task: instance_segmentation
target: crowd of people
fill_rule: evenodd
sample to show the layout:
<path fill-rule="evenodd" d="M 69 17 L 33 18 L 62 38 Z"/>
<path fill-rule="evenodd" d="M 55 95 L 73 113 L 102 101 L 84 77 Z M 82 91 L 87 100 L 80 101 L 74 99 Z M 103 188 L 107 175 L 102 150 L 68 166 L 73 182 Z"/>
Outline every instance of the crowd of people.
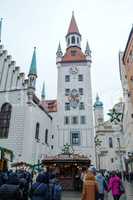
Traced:
<path fill-rule="evenodd" d="M 106 172 L 103 172 L 105 173 L 96 171 L 94 168 L 90 168 L 89 170 L 84 171 L 82 177 L 83 181 L 82 198 L 80 199 L 85 200 L 104 200 L 105 198 L 105 193 L 107 197 L 108 196 L 108 192 L 112 191 L 111 192 L 114 200 L 119 200 L 121 196 L 121 195 L 125 193 L 125 189 L 122 181 L 122 177 L 121 173 L 113 171 L 111 172 L 104 171 Z"/>
<path fill-rule="evenodd" d="M 0 173 L 0 200 L 30 200 L 28 199 L 35 200 L 61 200 L 61 198 L 62 188 L 56 175 L 51 173 L 50 175 L 48 172 L 41 171 L 38 175 L 37 175 L 35 180 L 31 173 L 25 170 L 21 169 L 14 172 L 12 170 Z"/>
<path fill-rule="evenodd" d="M 62 192 L 62 187 L 59 180 L 59 175 L 54 173 L 50 173 L 47 171 L 42 171 L 38 173 L 35 179 L 34 180 L 33 174 L 23 169 L 19 169 L 14 172 L 11 170 L 4 172 L 0 172 L 0 200 L 30 200 L 28 199 L 35 200 L 61 200 Z M 121 196 L 125 191 L 122 180 L 121 173 L 115 172 L 116 171 L 110 172 L 106 171 L 102 172 L 98 171 L 93 167 L 88 169 L 89 168 L 84 167 L 81 174 L 80 175 L 80 182 L 76 181 L 76 188 L 80 189 L 82 194 L 81 199 L 82 200 L 105 200 L 105 194 L 107 195 L 111 190 L 113 198 L 115 200 L 119 200 Z M 79 180 L 79 176 L 76 175 L 77 180 Z M 80 183 L 80 187 L 79 188 L 78 183 Z"/>

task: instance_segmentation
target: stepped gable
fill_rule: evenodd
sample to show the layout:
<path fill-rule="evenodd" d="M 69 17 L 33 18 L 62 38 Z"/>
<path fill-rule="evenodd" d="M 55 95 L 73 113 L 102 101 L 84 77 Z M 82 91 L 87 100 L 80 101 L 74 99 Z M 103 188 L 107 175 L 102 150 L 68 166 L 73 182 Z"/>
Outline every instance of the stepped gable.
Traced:
<path fill-rule="evenodd" d="M 8 55 L 8 51 L 4 49 L 4 46 L 2 45 L 0 45 L 0 63 L 1 61 L 0 70 L 0 76 L 1 80 L 0 85 L 0 90 L 3 91 L 15 90 L 22 89 L 26 89 L 27 87 L 27 82 L 25 78 L 25 73 L 21 72 L 20 71 L 20 67 L 15 65 L 17 64 L 16 63 L 13 59 L 12 61 L 12 56 Z M 6 79 L 5 80 L 5 75 L 8 78 Z"/>

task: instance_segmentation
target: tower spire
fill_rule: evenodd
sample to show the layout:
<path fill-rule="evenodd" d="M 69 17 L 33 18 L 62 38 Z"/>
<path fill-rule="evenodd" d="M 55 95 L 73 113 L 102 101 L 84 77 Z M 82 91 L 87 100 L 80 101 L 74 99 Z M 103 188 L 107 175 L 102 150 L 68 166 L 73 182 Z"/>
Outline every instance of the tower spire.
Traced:
<path fill-rule="evenodd" d="M 57 57 L 62 57 L 63 54 L 61 48 L 60 41 L 58 47 L 56 54 Z"/>
<path fill-rule="evenodd" d="M 87 56 L 91 56 L 91 52 L 88 41 L 87 40 L 86 45 L 85 53 Z"/>
<path fill-rule="evenodd" d="M 76 33 L 80 35 L 78 27 L 75 19 L 74 12 L 73 10 L 72 12 L 72 16 L 68 30 L 67 35 L 72 33 Z"/>
<path fill-rule="evenodd" d="M 37 71 L 36 58 L 36 47 L 34 47 L 34 50 L 31 63 L 28 77 L 30 75 L 35 75 L 37 78 Z"/>
<path fill-rule="evenodd" d="M 0 21 L 0 42 L 1 44 L 1 40 L 2 28 L 2 22 L 3 18 L 1 18 Z"/>
<path fill-rule="evenodd" d="M 74 14 L 74 10 L 72 13 L 72 15 L 70 23 L 66 37 L 67 47 L 67 48 L 72 47 L 77 47 L 81 48 L 81 43 L 80 45 L 81 41 L 81 35 L 78 28 L 75 18 Z"/>

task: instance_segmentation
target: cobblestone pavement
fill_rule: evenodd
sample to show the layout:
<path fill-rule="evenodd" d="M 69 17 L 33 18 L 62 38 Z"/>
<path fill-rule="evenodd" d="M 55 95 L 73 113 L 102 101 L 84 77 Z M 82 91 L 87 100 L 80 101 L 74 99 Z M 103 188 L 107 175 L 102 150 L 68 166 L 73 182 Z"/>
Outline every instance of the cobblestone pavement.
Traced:
<path fill-rule="evenodd" d="M 63 192 L 62 199 L 63 200 L 81 200 L 81 193 L 77 192 L 72 192 L 68 191 L 70 192 Z"/>
<path fill-rule="evenodd" d="M 133 200 L 133 184 L 130 184 L 127 182 L 124 183 L 126 190 L 126 194 L 122 195 L 120 199 L 121 200 Z M 70 192 L 63 192 L 62 199 L 63 200 L 81 200 L 81 193 L 76 192 L 72 192 L 68 191 Z M 105 195 L 105 200 L 113 200 L 111 193 L 111 192 L 107 195 Z"/>

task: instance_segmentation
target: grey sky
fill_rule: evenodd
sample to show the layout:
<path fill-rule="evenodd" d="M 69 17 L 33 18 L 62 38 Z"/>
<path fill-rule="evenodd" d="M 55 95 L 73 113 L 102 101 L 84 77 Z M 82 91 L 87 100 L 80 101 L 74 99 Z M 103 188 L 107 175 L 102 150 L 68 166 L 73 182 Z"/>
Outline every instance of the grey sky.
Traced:
<path fill-rule="evenodd" d="M 37 94 L 40 95 L 43 79 L 46 83 L 46 95 L 48 99 L 56 98 L 57 70 L 55 61 L 57 48 L 59 40 L 60 40 L 63 53 L 66 47 L 65 38 L 68 28 L 73 10 L 74 10 L 76 19 L 80 32 L 82 35 L 82 48 L 84 51 L 86 40 L 88 40 L 92 51 L 92 76 L 93 102 L 94 102 L 96 93 L 98 92 L 105 106 L 105 112 L 112 107 L 112 105 L 118 101 L 121 96 L 121 86 L 119 77 L 118 54 L 119 50 L 124 50 L 133 21 L 133 11 L 132 13 L 133 4 L 133 0 L 0 0 L 0 17 L 3 17 L 2 42 L 7 50 L 12 55 L 14 60 L 16 60 L 18 66 L 21 66 L 21 71 L 28 73 L 34 46 L 37 46 L 37 63 L 38 69 L 37 90 Z"/>

